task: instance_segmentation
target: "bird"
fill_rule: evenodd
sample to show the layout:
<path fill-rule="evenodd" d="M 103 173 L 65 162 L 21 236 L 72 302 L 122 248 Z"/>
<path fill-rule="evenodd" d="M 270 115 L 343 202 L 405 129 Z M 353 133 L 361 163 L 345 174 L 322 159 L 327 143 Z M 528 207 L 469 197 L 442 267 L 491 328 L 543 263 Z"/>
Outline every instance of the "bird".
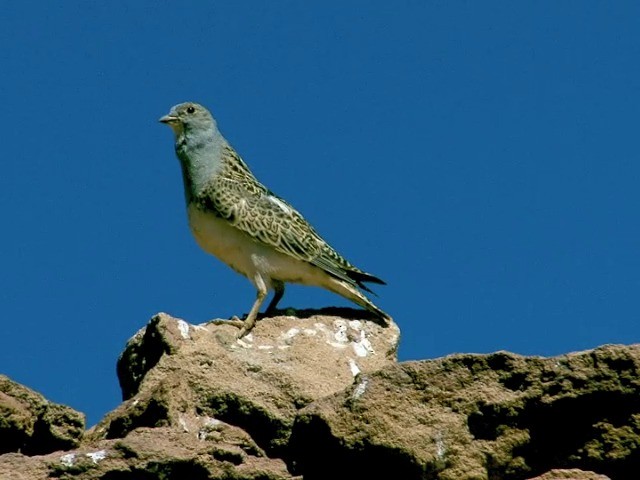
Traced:
<path fill-rule="evenodd" d="M 244 320 L 235 317 L 227 321 L 240 329 L 238 338 L 245 336 L 254 328 L 261 307 L 269 292 L 275 292 L 265 312 L 272 315 L 284 294 L 286 282 L 321 287 L 345 298 L 373 313 L 374 321 L 384 326 L 390 325 L 391 317 L 375 305 L 362 291 L 373 293 L 364 283 L 386 284 L 383 280 L 352 265 L 322 238 L 313 227 L 294 207 L 259 182 L 247 165 L 220 132 L 216 121 L 207 108 L 193 101 L 174 105 L 159 121 L 172 128 L 175 139 L 175 152 L 181 167 L 189 228 L 201 248 L 247 278 L 256 287 L 256 299 Z"/>

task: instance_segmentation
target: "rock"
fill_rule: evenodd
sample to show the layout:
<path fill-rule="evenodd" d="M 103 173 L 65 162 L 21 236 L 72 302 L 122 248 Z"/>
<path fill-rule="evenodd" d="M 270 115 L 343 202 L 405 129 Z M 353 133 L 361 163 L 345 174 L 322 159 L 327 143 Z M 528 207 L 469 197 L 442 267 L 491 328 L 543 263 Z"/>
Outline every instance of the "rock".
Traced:
<path fill-rule="evenodd" d="M 197 432 L 183 432 L 167 427 L 153 428 L 138 428 L 123 439 L 98 441 L 69 452 L 59 452 L 43 456 L 29 457 L 18 454 L 0 455 L 0 479 L 5 480 L 43 480 L 51 478 L 90 480 L 187 479 L 194 480 L 206 480 L 214 478 L 276 480 L 291 479 L 283 461 L 255 455 L 242 441 L 235 443 L 232 436 L 226 436 L 222 426 L 219 436 L 198 437 Z"/>
<path fill-rule="evenodd" d="M 0 375 L 0 454 L 10 452 L 22 452 L 29 455 L 33 455 L 74 448 L 79 444 L 85 428 L 85 420 L 82 414 L 66 406 L 49 402 L 40 394 L 11 380 L 4 375 Z"/>
<path fill-rule="evenodd" d="M 303 475 L 305 479 L 365 477 L 450 480 L 475 479 L 520 479 L 534 477 L 555 468 L 581 468 L 605 474 L 617 480 L 636 479 L 640 468 L 640 345 L 630 347 L 607 346 L 591 351 L 550 358 L 529 358 L 503 352 L 487 355 L 456 355 L 437 360 L 409 362 L 387 366 L 374 374 L 360 374 L 353 386 L 344 391 L 313 403 L 299 412 L 289 445 L 288 461 L 292 471 Z"/>
<path fill-rule="evenodd" d="M 353 383 L 354 376 L 361 372 L 372 372 L 395 362 L 400 330 L 394 325 L 385 329 L 367 319 L 367 312 L 350 309 L 333 309 L 330 313 L 342 313 L 342 318 L 315 311 L 297 312 L 299 316 L 281 316 L 258 322 L 252 333 L 240 340 L 236 340 L 237 328 L 226 325 L 192 325 L 164 314 L 157 315 L 129 341 L 118 362 L 118 373 L 126 402 L 97 425 L 90 438 L 121 438 L 137 427 L 175 426 L 193 431 L 199 428 L 202 418 L 214 418 L 244 429 L 268 455 L 281 456 L 298 410 L 313 401 L 344 389 Z"/>
<path fill-rule="evenodd" d="M 237 341 L 237 329 L 228 325 L 193 325 L 160 313 L 129 341 L 117 364 L 124 402 L 83 436 L 81 415 L 66 407 L 49 403 L 41 396 L 0 376 L 0 444 L 6 453 L 0 455 L 0 480 L 139 480 L 208 479 L 263 480 L 383 478 L 434 480 L 636 480 L 640 465 L 640 346 L 606 346 L 590 351 L 549 358 L 526 357 L 504 352 L 485 355 L 454 355 L 440 359 L 397 363 L 395 358 L 399 337 L 397 326 L 383 328 L 369 321 L 366 313 L 349 309 L 332 309 L 277 316 L 260 322 L 249 337 Z"/>
<path fill-rule="evenodd" d="M 577 469 L 570 469 L 566 470 L 553 470 L 542 475 L 528 480 L 611 480 L 609 477 L 592 472 L 585 471 Z"/>
<path fill-rule="evenodd" d="M 14 480 L 56 478 L 90 480 L 182 479 L 292 479 L 283 460 L 279 457 L 285 448 L 297 410 L 313 401 L 346 388 L 359 372 L 371 372 L 394 362 L 399 336 L 398 327 L 383 328 L 358 316 L 359 310 L 334 309 L 321 312 L 303 311 L 301 317 L 276 317 L 260 323 L 246 339 L 236 340 L 237 328 L 225 325 L 194 326 L 164 314 L 157 315 L 129 341 L 118 362 L 118 371 L 125 401 L 86 434 L 80 446 L 75 450 L 38 456 L 12 454 L 0 456 L 0 478 Z M 320 313 L 342 313 L 342 318 Z"/>

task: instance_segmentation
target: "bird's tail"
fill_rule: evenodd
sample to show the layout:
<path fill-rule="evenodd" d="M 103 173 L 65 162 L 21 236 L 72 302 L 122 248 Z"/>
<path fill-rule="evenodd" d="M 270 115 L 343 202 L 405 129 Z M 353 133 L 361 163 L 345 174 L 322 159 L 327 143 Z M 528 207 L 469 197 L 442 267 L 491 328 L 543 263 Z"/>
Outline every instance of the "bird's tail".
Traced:
<path fill-rule="evenodd" d="M 386 285 L 386 282 L 379 278 L 375 276 L 365 272 L 358 270 L 350 270 L 346 272 L 346 275 L 356 283 L 358 287 L 366 291 L 375 295 L 376 294 L 363 283 L 367 282 L 370 283 L 374 283 L 382 285 Z"/>
<path fill-rule="evenodd" d="M 368 298 L 353 285 L 343 280 L 338 279 L 334 277 L 329 277 L 329 281 L 326 288 L 346 298 L 369 311 L 373 313 L 380 322 L 377 322 L 384 326 L 389 326 L 392 320 L 392 317 L 378 307 Z M 383 281 L 363 272 L 359 272 L 369 277 L 379 280 L 375 283 L 384 283 Z M 374 280 L 365 280 L 369 282 Z M 356 280 L 359 285 L 361 283 Z M 369 291 L 365 286 L 365 290 Z"/>

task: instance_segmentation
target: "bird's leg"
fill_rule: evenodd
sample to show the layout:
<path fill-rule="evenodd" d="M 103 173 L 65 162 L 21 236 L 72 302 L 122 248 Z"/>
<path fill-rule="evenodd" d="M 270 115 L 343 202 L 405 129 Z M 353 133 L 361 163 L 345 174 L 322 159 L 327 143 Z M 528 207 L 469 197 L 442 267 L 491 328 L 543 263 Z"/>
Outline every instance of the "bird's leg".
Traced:
<path fill-rule="evenodd" d="M 257 297 L 249 313 L 244 321 L 244 323 L 237 337 L 239 339 L 246 335 L 254 328 L 259 310 L 267 295 L 267 288 L 262 278 L 258 276 L 256 277 Z"/>
<path fill-rule="evenodd" d="M 272 284 L 275 291 L 274 295 L 265 312 L 267 314 L 272 314 L 276 311 L 276 307 L 279 302 L 282 298 L 284 294 L 285 290 L 285 285 L 283 281 L 277 280 L 272 280 Z"/>
<path fill-rule="evenodd" d="M 257 315 L 262 304 L 266 296 L 267 292 L 265 291 L 263 292 L 259 290 L 257 294 L 257 297 L 249 313 L 243 323 L 240 331 L 237 337 L 239 339 L 248 334 L 254 327 L 256 323 Z"/>

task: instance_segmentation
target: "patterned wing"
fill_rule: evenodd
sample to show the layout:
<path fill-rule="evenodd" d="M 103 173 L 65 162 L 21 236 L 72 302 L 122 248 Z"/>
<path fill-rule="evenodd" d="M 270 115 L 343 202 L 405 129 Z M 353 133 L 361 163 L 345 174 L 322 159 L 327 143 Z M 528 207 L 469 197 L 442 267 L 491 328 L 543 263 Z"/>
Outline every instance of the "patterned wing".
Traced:
<path fill-rule="evenodd" d="M 211 181 L 208 187 L 198 199 L 206 208 L 214 211 L 233 225 L 257 240 L 297 259 L 308 262 L 349 283 L 363 287 L 359 280 L 368 280 L 357 276 L 362 275 L 368 276 L 350 264 L 322 239 L 304 217 L 285 201 L 272 193 L 253 176 L 246 165 L 229 146 L 226 151 L 224 167 Z M 356 278 L 352 278 L 349 274 L 355 274 Z"/>

